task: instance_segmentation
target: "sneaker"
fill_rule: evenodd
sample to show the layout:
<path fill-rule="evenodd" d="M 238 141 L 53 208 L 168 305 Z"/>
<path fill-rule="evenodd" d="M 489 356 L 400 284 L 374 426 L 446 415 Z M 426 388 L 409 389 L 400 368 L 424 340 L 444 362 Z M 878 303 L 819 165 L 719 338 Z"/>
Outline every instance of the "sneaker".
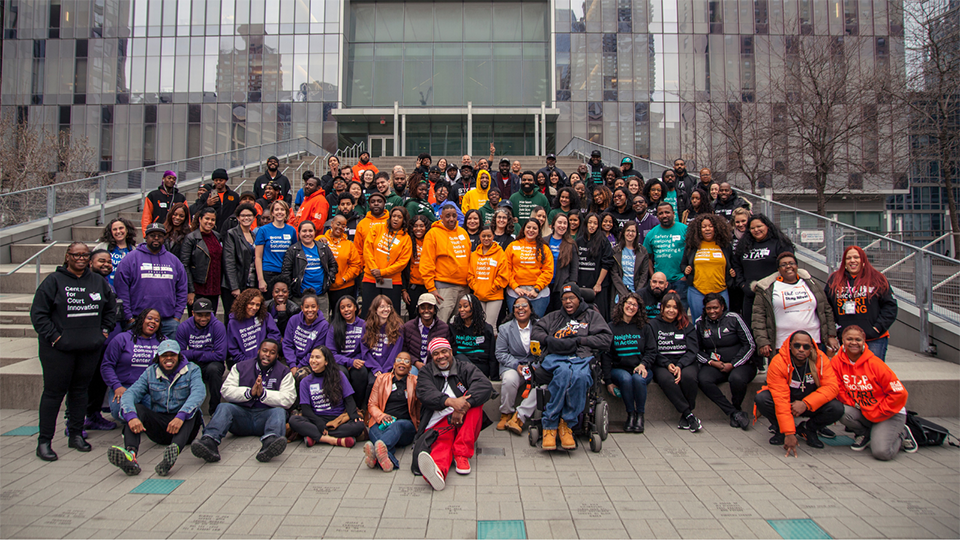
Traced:
<path fill-rule="evenodd" d="M 87 416 L 84 423 L 84 427 L 85 429 L 106 431 L 115 429 L 118 425 L 114 422 L 106 419 L 100 413 L 96 413 L 93 415 Z"/>
<path fill-rule="evenodd" d="M 364 454 L 364 462 L 368 468 L 372 469 L 376 467 L 378 462 L 376 457 L 374 453 L 374 444 L 368 441 L 364 444 L 363 448 Z"/>
<path fill-rule="evenodd" d="M 508 413 L 501 413 L 499 421 L 495 430 L 502 431 L 506 430 L 506 426 L 508 421 L 510 420 L 513 415 Z"/>
<path fill-rule="evenodd" d="M 827 439 L 832 439 L 836 438 L 837 434 L 826 426 L 818 431 L 819 437 Z"/>
<path fill-rule="evenodd" d="M 870 437 L 869 432 L 861 435 L 856 435 L 854 439 L 854 443 L 851 445 L 851 449 L 855 451 L 861 451 L 865 449 L 870 446 Z"/>
<path fill-rule="evenodd" d="M 677 428 L 681 430 L 689 430 L 690 428 L 689 420 L 687 416 L 681 416 Z"/>
<path fill-rule="evenodd" d="M 468 458 L 461 456 L 455 456 L 456 472 L 461 475 L 466 475 L 470 474 L 471 470 L 471 466 Z"/>
<path fill-rule="evenodd" d="M 129 476 L 134 476 L 139 474 L 141 469 L 137 461 L 135 452 L 116 446 L 112 446 L 107 453 L 109 463 L 119 468 Z"/>
<path fill-rule="evenodd" d="M 694 433 L 696 433 L 702 430 L 702 424 L 700 420 L 696 416 L 691 413 L 688 417 L 689 430 Z"/>
<path fill-rule="evenodd" d="M 428 484 L 436 491 L 442 491 L 445 487 L 445 479 L 439 468 L 430 454 L 424 451 L 419 454 L 418 459 L 418 463 L 421 473 Z"/>
<path fill-rule="evenodd" d="M 217 462 L 220 460 L 220 456 L 218 452 L 218 445 L 215 440 L 208 436 L 202 436 L 191 444 L 191 451 L 194 456 L 203 460 L 209 463 Z"/>
<path fill-rule="evenodd" d="M 910 453 L 914 453 L 918 451 L 918 444 L 909 426 L 904 426 L 904 432 L 903 437 L 902 448 L 905 452 Z"/>
<path fill-rule="evenodd" d="M 386 444 L 382 440 L 378 440 L 374 447 L 377 462 L 383 471 L 390 472 L 395 468 L 393 462 L 390 458 L 389 450 Z"/>
<path fill-rule="evenodd" d="M 812 429 L 808 429 L 807 425 L 804 423 L 802 431 L 798 425 L 797 432 L 797 436 L 804 438 L 809 446 L 815 448 L 820 449 L 824 448 L 824 443 L 818 438 L 817 431 Z"/>
<path fill-rule="evenodd" d="M 160 476 L 167 476 L 170 470 L 174 465 L 179 455 L 180 449 L 176 444 L 171 444 L 164 449 L 161 461 L 156 465 L 155 470 L 156 474 Z"/>
<path fill-rule="evenodd" d="M 317 442 L 310 437 L 303 437 L 303 439 L 307 447 L 309 448 L 315 445 L 316 443 Z"/>
<path fill-rule="evenodd" d="M 285 437 L 271 436 L 263 441 L 261 451 L 256 455 L 256 459 L 261 462 L 267 462 L 283 453 L 287 444 Z"/>
<path fill-rule="evenodd" d="M 770 445 L 781 446 L 785 444 L 785 436 L 781 433 L 775 433 L 768 441 Z"/>
<path fill-rule="evenodd" d="M 749 429 L 750 423 L 749 418 L 746 412 L 740 411 L 735 411 L 731 416 L 731 426 L 737 428 L 745 430 Z"/>

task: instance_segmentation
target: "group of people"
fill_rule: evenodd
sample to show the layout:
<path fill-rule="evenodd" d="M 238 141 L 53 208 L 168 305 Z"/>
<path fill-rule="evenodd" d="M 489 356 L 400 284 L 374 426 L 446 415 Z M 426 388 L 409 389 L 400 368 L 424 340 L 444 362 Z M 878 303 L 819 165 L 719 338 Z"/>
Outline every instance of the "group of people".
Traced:
<path fill-rule="evenodd" d="M 197 458 L 216 463 L 224 435 L 258 436 L 263 443 L 256 459 L 269 462 L 295 440 L 350 447 L 362 440 L 366 465 L 389 472 L 399 466 L 395 448 L 414 444 L 414 469 L 441 490 L 450 467 L 468 475 L 476 439 L 486 422 L 481 407 L 493 394 L 492 381 L 501 380 L 498 429 L 520 435 L 537 410 L 533 384 L 546 386 L 550 399 L 542 409 L 543 449 L 572 448 L 589 387 L 597 384 L 625 403 L 624 432 L 643 433 L 647 385 L 655 380 L 679 414 L 678 428 L 698 433 L 704 426 L 694 411 L 700 390 L 728 416 L 731 427 L 748 429 L 752 420 L 743 407 L 749 384 L 763 370 L 767 383 L 755 398 L 755 412 L 771 420 L 771 442 L 795 454 L 799 436 L 816 449 L 838 419 L 855 434 L 855 451 L 871 446 L 878 460 L 917 448 L 905 421 L 906 390 L 883 360 L 897 307 L 888 282 L 857 245 L 843 251 L 843 266 L 822 286 L 797 264 L 793 244 L 769 218 L 758 213 L 726 183 L 714 183 L 708 168 L 694 181 L 680 159 L 658 179 L 645 181 L 626 157 L 618 167 L 605 167 L 598 152 L 568 176 L 551 155 L 536 173 L 504 158 L 492 172 L 490 160 L 462 156 L 460 166 L 421 153 L 410 175 L 398 164 L 391 173 L 379 172 L 366 154 L 351 168 L 331 155 L 322 178 L 305 172 L 303 189 L 294 194 L 273 156 L 250 194 L 230 191 L 226 172 L 218 168 L 190 207 L 176 189 L 176 174 L 170 170 L 144 203 L 142 244 L 136 244 L 134 226 L 120 217 L 109 222 L 94 250 L 79 241 L 68 246 L 64 264 L 39 287 L 30 314 L 38 335 L 44 378 L 37 456 L 56 461 L 52 440 L 61 402 L 67 395 L 67 446 L 89 452 L 85 429 L 123 429 L 123 443 L 108 450 L 108 460 L 128 474 L 139 474 L 138 451 L 141 433 L 165 447 L 155 472 L 165 476 L 187 445 Z M 201 406 L 207 400 L 209 420 L 203 421 Z M 718 386 L 730 383 L 730 399 Z"/>

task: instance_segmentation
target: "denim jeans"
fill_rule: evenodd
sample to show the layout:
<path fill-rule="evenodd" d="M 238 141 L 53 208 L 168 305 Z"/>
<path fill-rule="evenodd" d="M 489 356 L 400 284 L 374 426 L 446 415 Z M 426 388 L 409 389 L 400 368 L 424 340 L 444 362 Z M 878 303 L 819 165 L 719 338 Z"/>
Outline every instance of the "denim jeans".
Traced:
<path fill-rule="evenodd" d="M 245 407 L 232 403 L 222 403 L 217 408 L 212 418 L 204 428 L 204 435 L 212 438 L 219 444 L 226 433 L 230 432 L 237 436 L 257 436 L 263 439 L 270 436 L 285 437 L 286 411 L 280 407 L 266 408 Z"/>
<path fill-rule="evenodd" d="M 611 376 L 615 385 L 619 388 L 624 405 L 628 413 L 638 413 L 643 414 L 647 397 L 647 385 L 653 379 L 652 370 L 649 370 L 646 377 L 642 377 L 639 373 L 631 372 L 618 368 L 614 368 L 611 372 Z"/>
<path fill-rule="evenodd" d="M 872 341 L 868 341 L 867 345 L 870 351 L 879 358 L 884 361 L 888 346 L 889 338 L 885 337 L 886 338 L 880 338 Z"/>
<path fill-rule="evenodd" d="M 368 433 L 370 441 L 375 444 L 378 440 L 382 440 L 387 447 L 389 457 L 395 468 L 399 467 L 399 462 L 394 454 L 394 449 L 412 444 L 416 434 L 416 429 L 411 420 L 401 419 L 397 419 L 382 431 L 377 424 L 368 429 Z"/>
<path fill-rule="evenodd" d="M 530 303 L 533 310 L 537 317 L 543 317 L 550 304 L 550 296 L 548 295 L 541 298 L 530 300 Z M 514 297 L 505 293 L 504 296 L 504 302 L 506 306 L 506 311 L 508 314 L 512 314 L 513 306 L 518 297 Z"/>
<path fill-rule="evenodd" d="M 161 326 L 160 331 L 162 335 L 169 339 L 174 339 L 176 335 L 176 330 L 179 325 L 179 323 L 175 318 L 171 317 L 169 318 L 163 318 L 161 322 Z"/>
<path fill-rule="evenodd" d="M 587 391 L 592 383 L 592 379 L 589 364 L 593 357 L 581 358 L 550 354 L 543 360 L 542 367 L 552 372 L 553 378 L 547 387 L 551 397 L 543 412 L 542 423 L 544 429 L 557 429 L 561 417 L 571 429 L 578 423 L 580 414 L 585 408 Z"/>
<path fill-rule="evenodd" d="M 704 306 L 703 305 L 703 301 L 706 295 L 700 292 L 696 287 L 690 286 L 687 290 L 686 298 L 691 312 L 691 321 L 695 322 L 702 314 Z M 720 293 L 729 307 L 730 302 L 728 290 L 725 290 Z"/>
<path fill-rule="evenodd" d="M 110 412 L 113 418 L 117 421 L 123 423 L 124 421 L 120 414 L 121 404 L 119 401 L 114 401 L 114 391 L 108 387 L 107 394 L 109 401 Z M 139 402 L 151 407 L 152 401 L 149 395 L 145 395 Z"/>
<path fill-rule="evenodd" d="M 673 282 L 668 283 L 668 291 L 673 290 L 680 296 L 684 311 L 688 306 L 685 304 L 688 302 L 687 295 L 688 286 L 688 282 L 681 278 Z"/>

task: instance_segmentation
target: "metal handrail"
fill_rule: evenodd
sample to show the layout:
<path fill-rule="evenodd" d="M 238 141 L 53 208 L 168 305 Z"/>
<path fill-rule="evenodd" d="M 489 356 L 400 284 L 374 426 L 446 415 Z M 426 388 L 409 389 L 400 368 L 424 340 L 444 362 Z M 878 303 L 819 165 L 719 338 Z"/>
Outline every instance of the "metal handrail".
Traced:
<path fill-rule="evenodd" d="M 919 250 L 937 259 L 943 260 L 952 264 L 960 264 L 958 260 L 897 240 L 875 233 L 811 212 L 783 204 L 758 194 L 750 193 L 748 197 L 781 207 L 798 214 L 824 221 L 833 225 L 847 229 L 858 235 L 865 235 L 875 239 L 879 239 L 910 250 Z M 567 148 L 575 141 L 598 147 L 636 160 L 640 160 L 667 169 L 672 167 L 659 163 L 589 141 L 580 137 L 572 137 L 570 141 L 557 155 L 570 155 L 574 153 L 572 148 L 567 154 Z M 699 176 L 688 171 L 690 177 L 699 178 Z"/>
<path fill-rule="evenodd" d="M 40 255 L 53 247 L 59 243 L 59 241 L 54 241 L 43 248 L 20 264 L 12 270 L 4 274 L 0 275 L 0 277 L 8 277 L 15 273 L 22 268 L 29 264 L 33 259 L 37 259 L 36 264 L 36 288 L 38 289 L 40 285 L 40 274 L 41 268 Z"/>

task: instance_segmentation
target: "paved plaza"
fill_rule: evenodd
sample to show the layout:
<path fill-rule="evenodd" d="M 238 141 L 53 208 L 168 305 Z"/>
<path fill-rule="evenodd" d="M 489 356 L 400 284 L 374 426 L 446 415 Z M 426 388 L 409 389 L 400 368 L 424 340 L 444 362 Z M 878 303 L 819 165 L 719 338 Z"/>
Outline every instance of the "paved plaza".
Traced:
<path fill-rule="evenodd" d="M 221 446 L 222 462 L 207 465 L 186 450 L 168 478 L 183 481 L 168 495 L 130 493 L 146 481 L 157 478 L 152 469 L 160 457 L 158 448 L 144 438 L 140 460 L 145 472 L 129 478 L 106 461 L 106 448 L 120 442 L 120 431 L 90 433 L 94 451 L 86 454 L 67 449 L 60 425 L 54 447 L 61 459 L 49 464 L 35 458 L 36 436 L 0 436 L 0 537 L 5 538 L 290 538 L 475 538 L 479 537 L 578 538 L 810 538 L 802 529 L 774 529 L 781 524 L 811 524 L 784 520 L 810 520 L 833 538 L 960 538 L 960 450 L 950 447 L 926 448 L 885 463 L 841 445 L 814 451 L 801 442 L 799 458 L 784 457 L 782 448 L 769 446 L 765 420 L 746 433 L 709 420 L 700 434 L 677 430 L 672 422 L 649 420 L 644 435 L 612 433 L 598 454 L 591 453 L 583 443 L 575 452 L 546 452 L 530 447 L 526 439 L 488 428 L 482 432 L 471 476 L 450 475 L 445 492 L 435 492 L 410 472 L 410 448 L 400 452 L 401 469 L 388 474 L 364 466 L 362 450 L 291 444 L 282 456 L 265 465 L 255 461 L 258 439 L 227 437 Z M 31 410 L 1 410 L 0 433 L 36 425 L 37 413 Z M 955 432 L 960 432 L 957 419 L 935 419 Z"/>

